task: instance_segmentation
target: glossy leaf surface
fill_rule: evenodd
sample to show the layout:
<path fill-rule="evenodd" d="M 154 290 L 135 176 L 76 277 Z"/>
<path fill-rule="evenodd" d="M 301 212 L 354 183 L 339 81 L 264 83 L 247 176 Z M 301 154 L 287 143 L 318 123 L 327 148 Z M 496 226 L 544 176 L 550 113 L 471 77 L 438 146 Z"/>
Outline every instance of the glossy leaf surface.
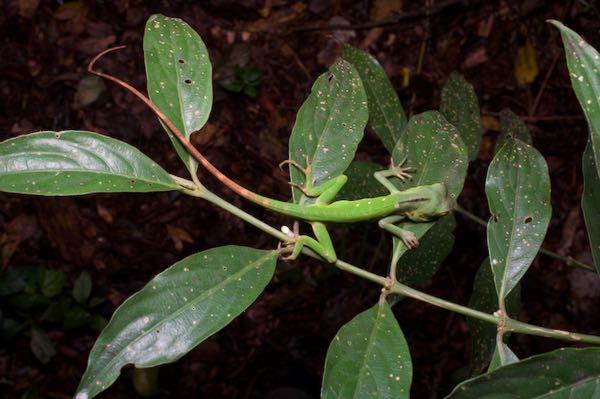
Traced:
<path fill-rule="evenodd" d="M 600 175 L 600 54 L 580 36 L 575 32 L 568 28 L 558 21 L 551 20 L 550 22 L 560 30 L 563 41 L 567 63 L 569 69 L 572 86 L 586 117 L 590 131 L 590 136 L 596 167 L 597 175 Z"/>
<path fill-rule="evenodd" d="M 166 17 L 162 15 L 153 15 L 147 20 L 143 43 L 149 99 L 157 106 L 188 140 L 193 132 L 197 131 L 204 126 L 209 116 L 212 105 L 212 68 L 206 46 L 200 37 L 190 26 L 180 19 Z M 194 173 L 197 168 L 197 163 L 187 152 L 172 133 L 165 127 L 177 152 L 190 172 Z"/>
<path fill-rule="evenodd" d="M 473 318 L 466 318 L 472 338 L 472 351 L 470 365 L 470 375 L 477 375 L 484 371 L 490 363 L 492 357 L 495 352 L 497 328 L 496 325 L 492 324 Z M 469 303 L 469 307 L 489 314 L 492 314 L 498 310 L 498 303 L 494 280 L 494 277 L 488 257 L 482 263 L 475 277 L 473 285 L 473 291 Z M 507 297 L 505 303 L 509 316 L 514 318 L 518 313 L 520 302 L 520 289 L 518 285 L 510 293 Z M 508 337 L 509 333 L 504 336 Z"/>
<path fill-rule="evenodd" d="M 324 182 L 343 173 L 353 160 L 356 149 L 363 136 L 368 117 L 367 98 L 360 77 L 352 65 L 346 61 L 339 59 L 329 69 L 329 71 L 321 75 L 312 86 L 311 93 L 301 107 L 298 113 L 289 143 L 290 159 L 304 167 L 307 167 L 307 157 L 311 169 L 314 185 L 318 186 Z M 305 187 L 305 175 L 292 165 L 290 170 L 291 182 Z M 298 203 L 303 196 L 298 189 L 293 189 L 294 201 Z"/>
<path fill-rule="evenodd" d="M 355 200 L 372 197 L 383 196 L 389 193 L 386 188 L 377 181 L 374 177 L 374 173 L 383 169 L 381 165 L 371 162 L 353 161 L 345 172 L 348 180 L 336 197 L 336 200 Z"/>
<path fill-rule="evenodd" d="M 600 274 L 600 181 L 600 176 L 596 173 L 597 169 L 589 140 L 582 159 L 582 166 L 584 182 L 584 189 L 582 197 L 582 208 L 589 239 L 591 251 L 594 259 L 596 269 Z"/>
<path fill-rule="evenodd" d="M 84 131 L 65 131 L 61 132 L 40 132 L 16 137 L 0 143 L 0 191 L 38 195 L 77 195 L 101 192 L 146 192 L 176 190 L 180 188 L 161 167 L 135 148 L 123 142 L 95 133 Z"/>
<path fill-rule="evenodd" d="M 442 90 L 441 96 L 440 111 L 445 118 L 456 127 L 461 137 L 467 148 L 469 160 L 475 160 L 479 151 L 483 130 L 478 99 L 472 85 L 465 80 L 463 76 L 453 71 L 450 75 L 448 80 Z"/>
<path fill-rule="evenodd" d="M 344 44 L 342 57 L 355 67 L 359 74 L 366 92 L 368 101 L 369 117 L 369 124 L 381 140 L 388 151 L 392 153 L 396 143 L 401 136 L 407 124 L 407 118 L 401 104 L 397 94 L 385 72 L 377 60 L 369 54 L 354 47 Z"/>
<path fill-rule="evenodd" d="M 424 235 L 421 239 L 419 247 L 406 252 L 399 260 L 397 267 L 397 280 L 405 284 L 412 286 L 420 286 L 428 281 L 437 271 L 444 260 L 452 250 L 455 239 L 453 232 L 456 226 L 455 216 L 451 214 L 438 220 Z M 403 245 L 399 240 L 398 244 Z"/>
<path fill-rule="evenodd" d="M 133 364 L 140 369 L 175 361 L 208 337 L 226 325 L 249 306 L 263 290 L 273 275 L 278 251 L 266 251 L 234 246 L 225 246 L 194 254 L 176 263 L 155 277 L 141 290 L 126 300 L 115 312 L 93 347 L 88 360 L 88 366 L 77 390 L 76 399 L 90 399 L 113 383 L 124 365 Z"/>
<path fill-rule="evenodd" d="M 533 399 L 596 398 L 600 396 L 600 348 L 565 348 L 540 355 L 534 356 L 516 363 L 502 367 L 492 372 L 467 381 L 457 386 L 446 399 Z"/>
<path fill-rule="evenodd" d="M 492 215 L 487 226 L 487 239 L 491 263 L 498 297 L 502 299 L 513 289 L 529 267 L 540 247 L 545 235 L 551 215 L 550 194 L 550 182 L 547 165 L 543 157 L 537 150 L 518 139 L 509 139 L 497 153 L 489 166 L 486 182 L 486 194 Z"/>
<path fill-rule="evenodd" d="M 406 131 L 398 142 L 393 154 L 393 160 L 397 164 L 405 158 L 407 159 L 405 167 L 416 167 L 416 172 L 412 173 L 413 179 L 404 183 L 396 183 L 397 187 L 402 190 L 407 188 L 441 182 L 445 183 L 452 198 L 456 199 L 462 190 L 468 165 L 467 150 L 456 128 L 451 124 L 438 111 L 429 111 L 410 118 Z M 402 222 L 397 225 L 411 231 L 420 239 L 436 222 L 418 223 Z M 401 244 L 404 252 L 409 250 Z"/>
<path fill-rule="evenodd" d="M 383 302 L 382 306 L 378 304 L 361 313 L 340 329 L 330 345 L 327 354 L 321 394 L 321 399 L 356 399 L 363 398 L 396 399 L 409 398 L 410 388 L 412 377 L 412 366 L 408 346 L 401 330 L 388 304 Z"/>

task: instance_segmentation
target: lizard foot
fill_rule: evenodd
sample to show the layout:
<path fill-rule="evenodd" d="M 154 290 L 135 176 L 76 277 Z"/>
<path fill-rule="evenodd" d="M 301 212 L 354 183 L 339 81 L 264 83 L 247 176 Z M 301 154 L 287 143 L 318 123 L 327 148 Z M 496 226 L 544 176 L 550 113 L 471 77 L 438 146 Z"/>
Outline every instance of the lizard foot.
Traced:
<path fill-rule="evenodd" d="M 285 172 L 283 168 L 284 165 L 288 164 L 293 166 L 306 175 L 308 174 L 307 169 L 303 167 L 297 162 L 293 160 L 290 159 L 282 161 L 278 166 L 285 174 Z"/>
<path fill-rule="evenodd" d="M 404 157 L 396 166 L 392 159 L 390 169 L 394 174 L 398 178 L 403 182 L 407 180 L 412 180 L 412 176 L 410 173 L 416 172 L 416 168 L 412 167 L 402 167 L 406 162 L 408 157 Z"/>
<path fill-rule="evenodd" d="M 278 242 L 278 249 L 282 255 L 286 255 L 280 257 L 281 260 L 286 261 L 293 260 L 297 258 L 302 248 L 300 246 L 298 250 L 299 227 L 297 222 L 295 222 L 292 230 L 287 226 L 282 226 L 280 230 L 290 239 L 283 242 Z"/>
<path fill-rule="evenodd" d="M 413 249 L 418 247 L 420 243 L 419 242 L 415 234 L 412 232 L 405 230 L 404 230 L 401 235 L 400 237 L 402 241 L 409 249 Z"/>

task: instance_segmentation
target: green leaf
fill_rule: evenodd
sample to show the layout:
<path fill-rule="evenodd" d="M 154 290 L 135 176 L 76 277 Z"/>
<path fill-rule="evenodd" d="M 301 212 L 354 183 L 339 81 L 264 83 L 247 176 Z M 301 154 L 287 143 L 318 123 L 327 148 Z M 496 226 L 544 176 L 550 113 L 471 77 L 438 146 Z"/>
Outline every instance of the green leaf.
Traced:
<path fill-rule="evenodd" d="M 0 297 L 14 294 L 23 291 L 26 285 L 25 276 L 13 268 L 11 268 L 6 271 L 0 274 Z"/>
<path fill-rule="evenodd" d="M 445 118 L 456 127 L 461 137 L 467 148 L 469 160 L 476 159 L 480 146 L 483 130 L 478 99 L 472 85 L 466 81 L 462 75 L 456 72 L 453 72 L 442 90 L 441 97 L 440 111 Z"/>
<path fill-rule="evenodd" d="M 395 90 L 385 72 L 377 60 L 367 53 L 348 45 L 344 45 L 343 50 L 343 58 L 349 62 L 355 67 L 359 74 L 365 89 L 368 101 L 369 117 L 369 123 L 372 128 L 379 137 L 388 151 L 392 153 L 407 124 L 407 118 Z"/>
<path fill-rule="evenodd" d="M 72 131 L 52 132 L 46 131 L 19 136 L 0 143 L 0 191 L 39 195 L 77 195 L 101 192 L 147 192 L 176 190 L 180 188 L 162 168 L 134 147 L 120 141 L 95 133 L 84 131 Z"/>
<path fill-rule="evenodd" d="M 409 398 L 410 388 L 412 377 L 412 366 L 409 349 L 403 334 L 388 304 L 384 303 L 376 305 L 361 313 L 340 329 L 329 347 L 326 358 L 321 395 L 322 399 L 370 398 L 387 399 L 396 399 Z"/>
<path fill-rule="evenodd" d="M 63 319 L 67 311 L 73 304 L 73 300 L 69 297 L 64 297 L 53 301 L 48 307 L 44 313 L 43 318 L 51 322 L 57 322 Z"/>
<path fill-rule="evenodd" d="M 472 352 L 470 364 L 470 375 L 480 374 L 490 363 L 492 356 L 495 352 L 497 328 L 495 325 L 473 318 L 466 318 L 472 338 Z M 482 263 L 475 277 L 472 294 L 469 303 L 469 307 L 486 313 L 491 314 L 498 310 L 498 303 L 494 280 L 494 277 L 488 257 Z M 517 316 L 520 305 L 520 288 L 518 286 L 510 292 L 506 299 L 505 305 L 509 316 L 512 317 Z"/>
<path fill-rule="evenodd" d="M 589 238 L 590 246 L 597 272 L 600 273 L 600 223 L 597 222 L 600 220 L 600 178 L 598 174 L 593 155 L 591 143 L 588 141 L 582 160 L 582 166 L 584 182 L 584 188 L 582 198 L 582 206 L 584 218 Z"/>
<path fill-rule="evenodd" d="M 80 274 L 76 280 L 75 280 L 73 288 L 72 293 L 73 298 L 79 303 L 84 303 L 90 295 L 92 287 L 92 282 L 90 274 L 84 270 Z"/>
<path fill-rule="evenodd" d="M 447 399 L 528 399 L 597 398 L 599 394 L 600 378 L 600 348 L 564 348 L 551 352 L 534 356 L 516 363 L 502 367 L 492 372 L 464 382 L 454 389 Z"/>
<path fill-rule="evenodd" d="M 49 362 L 56 354 L 56 350 L 54 345 L 44 331 L 36 327 L 32 327 L 31 332 L 30 348 L 32 352 L 41 363 L 45 364 Z"/>
<path fill-rule="evenodd" d="M 456 199 L 462 190 L 468 165 L 467 150 L 456 128 L 451 124 L 437 111 L 429 111 L 412 117 L 409 122 L 406 131 L 396 145 L 392 158 L 396 164 L 406 158 L 406 167 L 416 167 L 412 180 L 396 184 L 401 189 L 441 182 L 445 183 L 452 198 Z M 402 222 L 397 225 L 402 228 L 413 232 L 420 240 L 436 222 L 420 223 Z M 401 243 L 397 243 L 401 255 L 409 249 Z M 393 240 L 398 240 L 395 236 Z"/>
<path fill-rule="evenodd" d="M 400 259 L 397 265 L 397 280 L 404 284 L 412 286 L 420 286 L 429 280 L 439 268 L 440 265 L 452 250 L 455 239 L 453 232 L 456 226 L 455 216 L 451 214 L 442 218 L 429 229 L 423 236 L 420 241 L 420 246 L 407 252 Z M 395 243 L 404 246 L 398 239 Z"/>
<path fill-rule="evenodd" d="M 543 157 L 537 150 L 518 139 L 509 139 L 503 147 L 498 151 L 489 167 L 486 182 L 486 194 L 492 215 L 487 226 L 487 239 L 491 263 L 498 297 L 502 300 L 513 289 L 529 267 L 540 247 L 545 235 L 551 215 L 550 194 L 550 182 L 547 165 Z"/>
<path fill-rule="evenodd" d="M 374 178 L 374 173 L 383 169 L 381 165 L 371 162 L 353 161 L 345 172 L 348 178 L 348 180 L 336 197 L 336 199 L 355 200 L 366 198 L 382 196 L 390 193 Z"/>
<path fill-rule="evenodd" d="M 488 372 L 491 372 L 503 366 L 501 358 L 498 350 L 498 346 L 496 345 L 489 365 Z M 518 357 L 512 351 L 503 341 L 501 344 L 506 357 L 504 365 L 509 365 L 515 363 L 519 361 Z"/>
<path fill-rule="evenodd" d="M 567 63 L 570 73 L 571 83 L 577 97 L 586 117 L 590 130 L 590 137 L 592 145 L 592 151 L 594 155 L 597 175 L 600 175 L 600 63 L 600 54 L 582 38 L 575 32 L 568 28 L 558 21 L 554 20 L 548 21 L 560 30 L 563 41 Z"/>
<path fill-rule="evenodd" d="M 141 290 L 126 300 L 115 312 L 106 328 L 102 331 L 89 356 L 88 365 L 77 390 L 76 399 L 90 399 L 111 385 L 118 376 L 122 367 L 127 364 L 133 364 L 140 369 L 175 361 L 188 352 L 205 339 L 226 325 L 247 308 L 263 290 L 273 275 L 278 252 L 231 246 L 225 246 L 204 251 L 190 256 L 176 263 L 155 277 Z"/>
<path fill-rule="evenodd" d="M 147 20 L 143 43 L 149 98 L 181 132 L 188 141 L 192 133 L 202 128 L 208 119 L 212 105 L 212 68 L 206 47 L 201 38 L 190 26 L 180 19 L 166 17 L 162 15 L 153 15 Z M 197 163 L 187 152 L 174 135 L 165 127 L 174 146 L 181 159 L 192 174 L 197 170 Z"/>
<path fill-rule="evenodd" d="M 63 318 L 62 326 L 64 330 L 71 330 L 85 327 L 89 326 L 92 322 L 92 315 L 87 311 L 80 306 L 76 305 L 71 307 L 64 313 Z"/>
<path fill-rule="evenodd" d="M 45 297 L 50 298 L 54 297 L 58 295 L 62 292 L 64 285 L 66 277 L 65 273 L 58 271 L 50 270 L 42 268 L 38 268 L 38 282 L 41 292 Z"/>
<path fill-rule="evenodd" d="M 343 173 L 353 160 L 356 149 L 363 136 L 368 114 L 366 94 L 358 74 L 352 65 L 339 58 L 327 72 L 321 75 L 312 86 L 311 93 L 298 112 L 289 143 L 290 159 L 303 167 L 307 168 L 307 157 L 311 168 L 315 187 Z M 295 167 L 290 166 L 291 181 L 300 186 L 305 186 L 305 175 Z M 302 197 L 300 190 L 293 189 L 294 202 L 299 202 Z"/>
<path fill-rule="evenodd" d="M 498 137 L 495 149 L 496 154 L 508 139 L 518 139 L 530 145 L 532 144 L 532 139 L 529 130 L 523 120 L 520 118 L 513 112 L 509 109 L 503 109 L 500 113 L 500 117 L 501 133 Z"/>

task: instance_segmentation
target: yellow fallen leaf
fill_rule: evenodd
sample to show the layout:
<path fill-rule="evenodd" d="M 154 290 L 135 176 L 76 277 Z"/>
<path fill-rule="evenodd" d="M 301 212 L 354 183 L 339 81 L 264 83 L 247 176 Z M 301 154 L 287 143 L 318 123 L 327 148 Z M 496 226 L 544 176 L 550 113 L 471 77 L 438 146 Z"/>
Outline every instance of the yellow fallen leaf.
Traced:
<path fill-rule="evenodd" d="M 538 69 L 536 52 L 530 39 L 527 39 L 524 45 L 518 48 L 514 71 L 517 84 L 520 86 L 533 82 L 537 76 L 539 71 Z"/>

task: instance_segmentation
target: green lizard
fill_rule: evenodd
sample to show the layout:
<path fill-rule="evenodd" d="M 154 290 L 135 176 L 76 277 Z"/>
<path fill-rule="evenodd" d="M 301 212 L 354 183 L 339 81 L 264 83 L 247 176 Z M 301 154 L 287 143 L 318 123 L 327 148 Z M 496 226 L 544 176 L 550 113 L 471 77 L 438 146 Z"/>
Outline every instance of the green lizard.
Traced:
<path fill-rule="evenodd" d="M 399 237 L 407 247 L 413 248 L 419 245 L 415 234 L 393 224 L 405 219 L 417 222 L 425 222 L 434 220 L 449 213 L 451 201 L 444 183 L 414 187 L 400 192 L 388 178 L 394 176 L 403 180 L 411 177 L 408 173 L 411 169 L 402 167 L 403 162 L 386 170 L 375 173 L 375 178 L 390 191 L 389 195 L 350 201 L 343 200 L 332 202 L 347 180 L 345 175 L 338 176 L 316 187 L 312 187 L 310 168 L 304 169 L 299 165 L 288 161 L 306 174 L 307 187 L 301 189 L 304 194 L 315 199 L 314 203 L 308 204 L 289 203 L 265 197 L 251 191 L 241 186 L 222 173 L 195 148 L 182 134 L 179 130 L 146 96 L 130 85 L 114 76 L 93 70 L 93 65 L 100 57 L 113 49 L 109 49 L 96 56 L 88 66 L 89 72 L 112 81 L 134 94 L 146 104 L 169 129 L 192 156 L 227 187 L 253 203 L 282 214 L 306 221 L 311 224 L 315 238 L 290 232 L 288 227 L 281 230 L 291 237 L 287 243 L 291 254 L 285 259 L 296 259 L 304 246 L 308 247 L 331 263 L 338 260 L 325 223 L 347 223 L 379 219 L 378 223 L 381 228 Z"/>

